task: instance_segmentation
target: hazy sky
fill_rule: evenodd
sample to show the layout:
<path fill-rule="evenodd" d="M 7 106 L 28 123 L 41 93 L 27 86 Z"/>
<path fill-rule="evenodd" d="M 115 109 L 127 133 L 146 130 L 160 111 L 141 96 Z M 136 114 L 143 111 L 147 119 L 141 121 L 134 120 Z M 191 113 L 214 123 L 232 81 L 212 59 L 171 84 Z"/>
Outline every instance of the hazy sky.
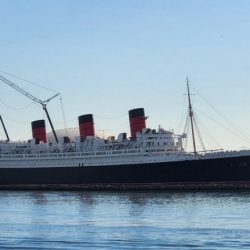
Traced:
<path fill-rule="evenodd" d="M 0 0 L 0 70 L 14 74 L 62 93 L 64 108 L 68 127 L 77 127 L 77 116 L 93 112 L 97 130 L 116 135 L 120 132 L 129 131 L 127 111 L 132 108 L 144 107 L 149 118 L 147 122 L 148 127 L 156 128 L 160 125 L 167 129 L 174 129 L 178 133 L 182 133 L 186 114 L 185 78 L 188 74 L 191 81 L 194 105 L 201 131 L 208 148 L 231 148 L 250 147 L 250 142 L 245 141 L 217 124 L 219 123 L 230 129 L 239 131 L 246 137 L 250 138 L 250 22 L 250 0 L 182 0 L 59 0 Z M 30 122 L 44 117 L 41 107 L 34 105 L 27 99 L 8 87 L 1 83 L 0 100 L 0 113 L 4 119 L 10 135 L 12 139 L 28 139 L 31 135 Z M 56 128 L 64 128 L 60 99 L 56 98 L 48 106 Z M 55 94 L 14 78 L 9 78 L 42 100 Z M 225 118 L 224 120 L 208 105 L 199 97 L 201 96 L 210 102 Z M 0 127 L 0 138 L 4 139 L 4 132 Z M 207 117 L 212 117 L 217 123 L 213 122 Z"/>

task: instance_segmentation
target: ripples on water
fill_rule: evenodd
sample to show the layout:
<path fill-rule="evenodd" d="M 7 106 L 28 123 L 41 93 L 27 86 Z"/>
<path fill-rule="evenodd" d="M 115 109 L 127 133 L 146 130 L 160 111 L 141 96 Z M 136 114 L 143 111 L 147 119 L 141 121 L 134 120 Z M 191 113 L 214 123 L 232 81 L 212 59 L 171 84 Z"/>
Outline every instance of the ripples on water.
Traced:
<path fill-rule="evenodd" d="M 219 192 L 215 193 L 211 192 L 116 192 L 16 192 L 1 191 L 0 196 L 0 249 L 98 249 L 211 249 L 250 249 L 250 192 Z"/>

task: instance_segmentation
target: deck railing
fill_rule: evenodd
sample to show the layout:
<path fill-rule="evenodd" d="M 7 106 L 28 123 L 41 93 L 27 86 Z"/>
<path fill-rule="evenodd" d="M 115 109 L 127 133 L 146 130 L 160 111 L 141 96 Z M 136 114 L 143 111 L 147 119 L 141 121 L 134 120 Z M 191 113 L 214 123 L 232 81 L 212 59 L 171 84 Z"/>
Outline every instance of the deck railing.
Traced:
<path fill-rule="evenodd" d="M 87 157 L 85 158 L 92 157 L 101 157 L 106 156 L 129 155 L 137 155 L 141 153 L 139 149 L 129 149 L 127 150 L 118 150 L 102 151 L 84 152 L 80 152 L 50 153 L 28 154 L 0 154 L 0 159 L 32 159 L 51 158 L 68 158 Z"/>

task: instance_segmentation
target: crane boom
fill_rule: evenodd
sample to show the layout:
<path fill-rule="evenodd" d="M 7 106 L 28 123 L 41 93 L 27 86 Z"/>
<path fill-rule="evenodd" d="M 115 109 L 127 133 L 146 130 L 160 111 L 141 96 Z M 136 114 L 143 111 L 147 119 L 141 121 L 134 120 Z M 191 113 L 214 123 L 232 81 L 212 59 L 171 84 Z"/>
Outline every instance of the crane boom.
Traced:
<path fill-rule="evenodd" d="M 5 83 L 11 87 L 15 89 L 19 92 L 21 93 L 33 101 L 37 103 L 41 104 L 45 103 L 43 101 L 35 97 L 24 90 L 12 82 L 7 79 L 1 75 L 0 76 L 0 80 Z"/>
<path fill-rule="evenodd" d="M 10 141 L 9 136 L 4 123 L 2 118 L 0 114 L 0 120 L 5 133 L 7 140 L 8 141 Z"/>
<path fill-rule="evenodd" d="M 57 143 L 59 142 L 58 138 L 54 129 L 54 127 L 53 125 L 46 106 L 47 106 L 48 102 L 58 96 L 61 93 L 58 93 L 44 101 L 40 100 L 40 99 L 35 97 L 23 89 L 19 87 L 19 86 L 7 79 L 1 75 L 0 76 L 0 80 L 6 84 L 13 88 L 33 101 L 41 105 L 42 105 L 42 107 L 45 112 L 49 122 L 54 136 Z"/>

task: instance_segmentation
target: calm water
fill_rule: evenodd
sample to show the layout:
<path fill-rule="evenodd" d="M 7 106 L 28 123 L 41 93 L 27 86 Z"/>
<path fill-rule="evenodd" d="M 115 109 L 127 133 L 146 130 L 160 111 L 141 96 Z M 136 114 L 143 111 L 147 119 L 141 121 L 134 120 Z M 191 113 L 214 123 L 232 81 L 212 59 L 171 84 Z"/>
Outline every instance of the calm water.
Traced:
<path fill-rule="evenodd" d="M 130 192 L 126 193 L 112 192 L 12 192 L 2 191 L 0 195 L 0 249 L 127 249 L 234 249 L 250 249 L 250 192 L 206 192 Z"/>

